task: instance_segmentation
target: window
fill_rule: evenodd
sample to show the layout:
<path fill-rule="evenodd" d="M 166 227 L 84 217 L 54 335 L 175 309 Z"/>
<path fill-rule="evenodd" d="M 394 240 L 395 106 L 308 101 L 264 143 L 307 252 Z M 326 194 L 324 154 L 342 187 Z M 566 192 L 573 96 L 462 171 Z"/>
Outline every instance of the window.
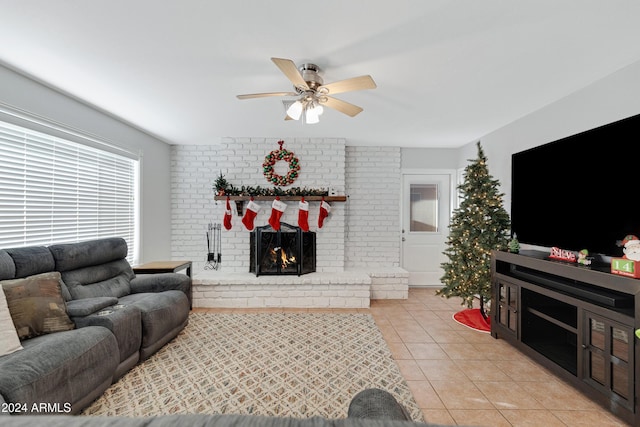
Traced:
<path fill-rule="evenodd" d="M 126 239 L 129 249 L 128 259 L 132 263 L 136 252 L 136 221 L 138 160 L 94 147 L 0 121 L 0 248 L 75 242 L 97 238 L 117 236 Z"/>
<path fill-rule="evenodd" d="M 438 188 L 437 184 L 416 184 L 412 183 L 410 186 L 410 207 L 409 211 L 410 219 L 410 232 L 434 232 L 438 231 Z"/>

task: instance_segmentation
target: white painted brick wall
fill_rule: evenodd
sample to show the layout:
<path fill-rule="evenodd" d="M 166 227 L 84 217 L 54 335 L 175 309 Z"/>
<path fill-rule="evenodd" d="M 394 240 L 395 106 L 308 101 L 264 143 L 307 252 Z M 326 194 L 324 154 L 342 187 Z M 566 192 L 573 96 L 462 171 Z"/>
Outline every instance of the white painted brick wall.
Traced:
<path fill-rule="evenodd" d="M 350 196 L 347 205 L 345 267 L 350 268 L 373 267 L 398 267 L 400 263 L 400 202 L 401 180 L 401 152 L 399 147 L 372 147 L 346 146 L 346 193 Z"/>
<path fill-rule="evenodd" d="M 195 275 L 193 282 L 193 297 L 194 307 L 302 307 L 325 308 L 368 308 L 370 299 L 372 279 L 366 272 L 316 273 L 300 276 L 256 276 L 249 273 L 230 273 L 206 271 Z"/>
<path fill-rule="evenodd" d="M 202 271 L 206 262 L 206 231 L 208 222 L 222 223 L 225 201 L 214 201 L 214 182 L 221 171 L 229 183 L 237 187 L 246 186 L 272 187 L 263 176 L 262 163 L 269 152 L 278 149 L 277 138 L 222 138 L 220 142 L 209 145 L 180 145 L 172 146 L 171 172 L 172 176 L 172 259 L 188 259 L 194 262 L 194 273 Z M 298 178 L 291 187 L 326 188 L 333 187 L 345 189 L 345 139 L 324 139 L 284 138 L 284 147 L 295 154 L 300 159 L 301 170 Z M 317 232 L 317 272 L 343 271 L 345 262 L 345 221 L 346 203 L 332 203 L 332 210 L 322 229 L 317 228 L 319 202 L 310 202 L 309 222 L 311 230 Z M 241 217 L 234 215 L 232 230 L 222 230 L 222 261 L 220 271 L 233 272 L 247 272 L 249 267 L 249 233 L 241 222 Z M 262 208 L 255 220 L 255 226 L 266 225 L 271 212 L 271 202 L 259 202 Z M 297 226 L 297 202 L 288 202 L 288 206 L 281 221 Z"/>

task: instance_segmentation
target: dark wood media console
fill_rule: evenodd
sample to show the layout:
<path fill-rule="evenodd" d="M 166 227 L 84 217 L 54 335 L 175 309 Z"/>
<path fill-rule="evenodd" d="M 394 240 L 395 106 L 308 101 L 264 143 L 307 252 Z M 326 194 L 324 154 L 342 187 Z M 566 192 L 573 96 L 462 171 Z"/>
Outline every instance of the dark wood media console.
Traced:
<path fill-rule="evenodd" d="M 519 254 L 494 251 L 492 255 L 492 278 L 491 333 L 494 338 L 504 339 L 530 357 L 549 369 L 619 417 L 636 426 L 640 426 L 640 408 L 637 401 L 640 391 L 640 349 L 634 330 L 640 329 L 640 280 L 611 274 L 608 265 L 587 267 L 547 259 L 547 252 L 523 251 Z"/>

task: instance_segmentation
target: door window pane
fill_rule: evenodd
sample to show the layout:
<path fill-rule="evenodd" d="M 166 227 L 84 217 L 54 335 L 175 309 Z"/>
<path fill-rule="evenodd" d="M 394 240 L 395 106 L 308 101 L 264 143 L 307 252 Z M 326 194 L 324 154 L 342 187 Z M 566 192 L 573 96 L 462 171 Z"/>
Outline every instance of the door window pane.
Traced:
<path fill-rule="evenodd" d="M 435 184 L 410 184 L 410 232 L 434 232 L 438 231 L 438 186 Z"/>

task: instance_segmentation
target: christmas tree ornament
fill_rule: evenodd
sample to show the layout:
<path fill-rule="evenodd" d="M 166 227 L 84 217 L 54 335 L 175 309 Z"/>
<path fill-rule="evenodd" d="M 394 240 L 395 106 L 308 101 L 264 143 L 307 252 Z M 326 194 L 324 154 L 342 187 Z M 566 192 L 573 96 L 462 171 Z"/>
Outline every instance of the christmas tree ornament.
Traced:
<path fill-rule="evenodd" d="M 299 202 L 298 209 L 298 226 L 305 232 L 309 231 L 308 217 L 309 213 L 309 203 L 304 200 L 303 196 Z"/>
<path fill-rule="evenodd" d="M 283 214 L 287 207 L 285 203 L 281 201 L 279 195 L 272 201 L 272 209 L 270 217 L 268 222 L 275 231 L 278 231 L 280 228 L 280 221 Z"/>
<path fill-rule="evenodd" d="M 232 227 L 232 213 L 230 201 L 230 199 L 227 195 L 226 203 L 226 207 L 223 220 L 223 223 L 226 230 L 230 230 Z"/>
<path fill-rule="evenodd" d="M 252 231 L 254 228 L 254 221 L 257 215 L 261 208 L 261 206 L 254 202 L 254 198 L 251 197 L 249 202 L 246 207 L 244 215 L 242 219 L 242 222 L 248 231 Z"/>
<path fill-rule="evenodd" d="M 322 229 L 325 220 L 328 216 L 331 210 L 331 205 L 327 202 L 325 201 L 324 197 L 322 197 L 319 214 L 318 221 L 318 227 Z"/>

